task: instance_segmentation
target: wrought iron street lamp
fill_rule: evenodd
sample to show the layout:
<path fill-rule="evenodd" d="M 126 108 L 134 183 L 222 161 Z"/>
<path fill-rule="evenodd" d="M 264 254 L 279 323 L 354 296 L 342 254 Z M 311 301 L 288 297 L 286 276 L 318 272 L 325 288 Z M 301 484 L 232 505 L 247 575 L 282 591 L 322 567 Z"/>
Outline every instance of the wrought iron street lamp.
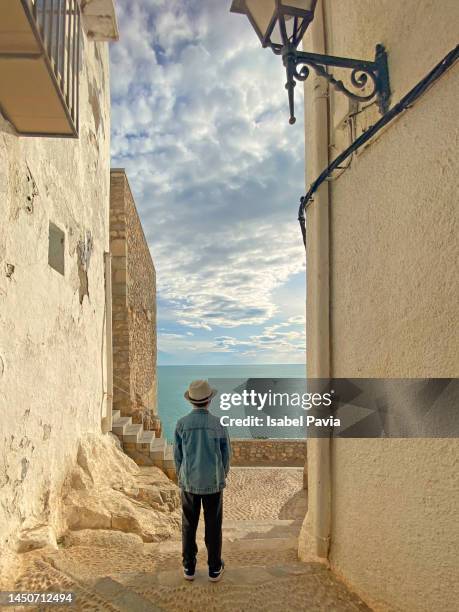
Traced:
<path fill-rule="evenodd" d="M 297 81 L 306 81 L 311 68 L 319 75 L 327 79 L 335 89 L 343 93 L 350 98 L 361 102 L 375 100 L 382 115 L 389 109 L 390 93 L 387 59 L 387 55 L 383 45 L 377 44 L 375 61 L 359 60 L 297 50 L 309 25 L 313 19 L 317 0 L 232 0 L 231 12 L 246 14 L 264 47 L 270 47 L 275 54 L 282 56 L 287 75 L 286 87 L 288 94 L 290 113 L 290 124 L 295 123 L 294 108 L 294 89 Z M 349 69 L 351 89 L 327 71 L 328 66 Z"/>

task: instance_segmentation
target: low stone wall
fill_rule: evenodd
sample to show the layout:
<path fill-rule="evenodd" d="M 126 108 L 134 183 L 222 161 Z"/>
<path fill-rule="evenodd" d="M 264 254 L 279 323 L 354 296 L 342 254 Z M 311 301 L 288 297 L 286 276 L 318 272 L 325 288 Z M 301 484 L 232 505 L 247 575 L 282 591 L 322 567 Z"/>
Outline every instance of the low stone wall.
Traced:
<path fill-rule="evenodd" d="M 306 439 L 231 439 L 232 453 L 232 466 L 280 466 L 303 467 L 306 462 Z"/>

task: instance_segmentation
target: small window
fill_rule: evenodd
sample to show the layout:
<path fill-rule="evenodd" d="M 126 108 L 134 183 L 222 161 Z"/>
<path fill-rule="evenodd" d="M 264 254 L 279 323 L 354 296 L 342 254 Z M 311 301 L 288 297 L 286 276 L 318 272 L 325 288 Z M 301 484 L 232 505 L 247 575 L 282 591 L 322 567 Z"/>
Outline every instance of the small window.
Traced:
<path fill-rule="evenodd" d="M 65 265 L 65 234 L 61 229 L 51 222 L 49 224 L 49 240 L 48 263 L 52 268 L 64 276 Z"/>

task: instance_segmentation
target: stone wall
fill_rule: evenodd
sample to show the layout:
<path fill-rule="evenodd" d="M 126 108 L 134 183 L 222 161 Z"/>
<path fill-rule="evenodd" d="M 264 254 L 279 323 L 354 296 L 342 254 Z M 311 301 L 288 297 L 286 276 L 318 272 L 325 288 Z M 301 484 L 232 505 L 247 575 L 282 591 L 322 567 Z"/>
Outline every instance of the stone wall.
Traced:
<path fill-rule="evenodd" d="M 0 451 L 0 576 L 9 552 L 27 544 L 29 533 L 48 524 L 50 542 L 59 529 L 60 492 L 64 475 L 74 462 L 80 438 L 83 434 L 100 431 L 108 394 L 107 383 L 106 310 L 104 279 L 104 254 L 109 248 L 109 145 L 110 127 L 108 43 L 89 41 L 83 33 L 80 79 L 80 133 L 77 139 L 33 137 L 19 137 L 12 126 L 0 115 L 0 412 L 1 416 Z M 57 246 L 62 247 L 60 266 L 52 267 L 51 241 L 57 235 L 61 237 Z"/>
<path fill-rule="evenodd" d="M 125 172 L 121 169 L 114 169 L 111 173 L 110 231 L 112 262 L 112 291 L 114 398 L 114 408 L 121 410 L 122 414 L 133 415 L 135 420 L 139 420 L 139 411 L 146 407 L 156 413 L 157 409 L 156 346 L 156 282 L 155 269 Z"/>
<path fill-rule="evenodd" d="M 231 464 L 235 466 L 280 466 L 303 467 L 306 462 L 306 456 L 307 444 L 305 439 L 231 439 L 232 455 L 232 459 Z"/>

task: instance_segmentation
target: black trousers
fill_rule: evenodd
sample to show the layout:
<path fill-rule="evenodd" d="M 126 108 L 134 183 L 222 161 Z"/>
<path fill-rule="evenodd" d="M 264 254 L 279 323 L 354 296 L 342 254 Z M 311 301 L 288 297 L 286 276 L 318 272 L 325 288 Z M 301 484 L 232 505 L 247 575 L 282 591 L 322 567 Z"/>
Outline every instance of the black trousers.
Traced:
<path fill-rule="evenodd" d="M 196 557 L 198 550 L 196 542 L 196 532 L 200 515 L 201 501 L 204 510 L 205 532 L 205 542 L 208 554 L 208 564 L 210 570 L 219 570 L 221 566 L 222 534 L 223 499 L 223 491 L 212 494 L 195 494 L 181 490 L 182 510 L 182 554 L 184 567 L 194 567 L 196 563 Z"/>

